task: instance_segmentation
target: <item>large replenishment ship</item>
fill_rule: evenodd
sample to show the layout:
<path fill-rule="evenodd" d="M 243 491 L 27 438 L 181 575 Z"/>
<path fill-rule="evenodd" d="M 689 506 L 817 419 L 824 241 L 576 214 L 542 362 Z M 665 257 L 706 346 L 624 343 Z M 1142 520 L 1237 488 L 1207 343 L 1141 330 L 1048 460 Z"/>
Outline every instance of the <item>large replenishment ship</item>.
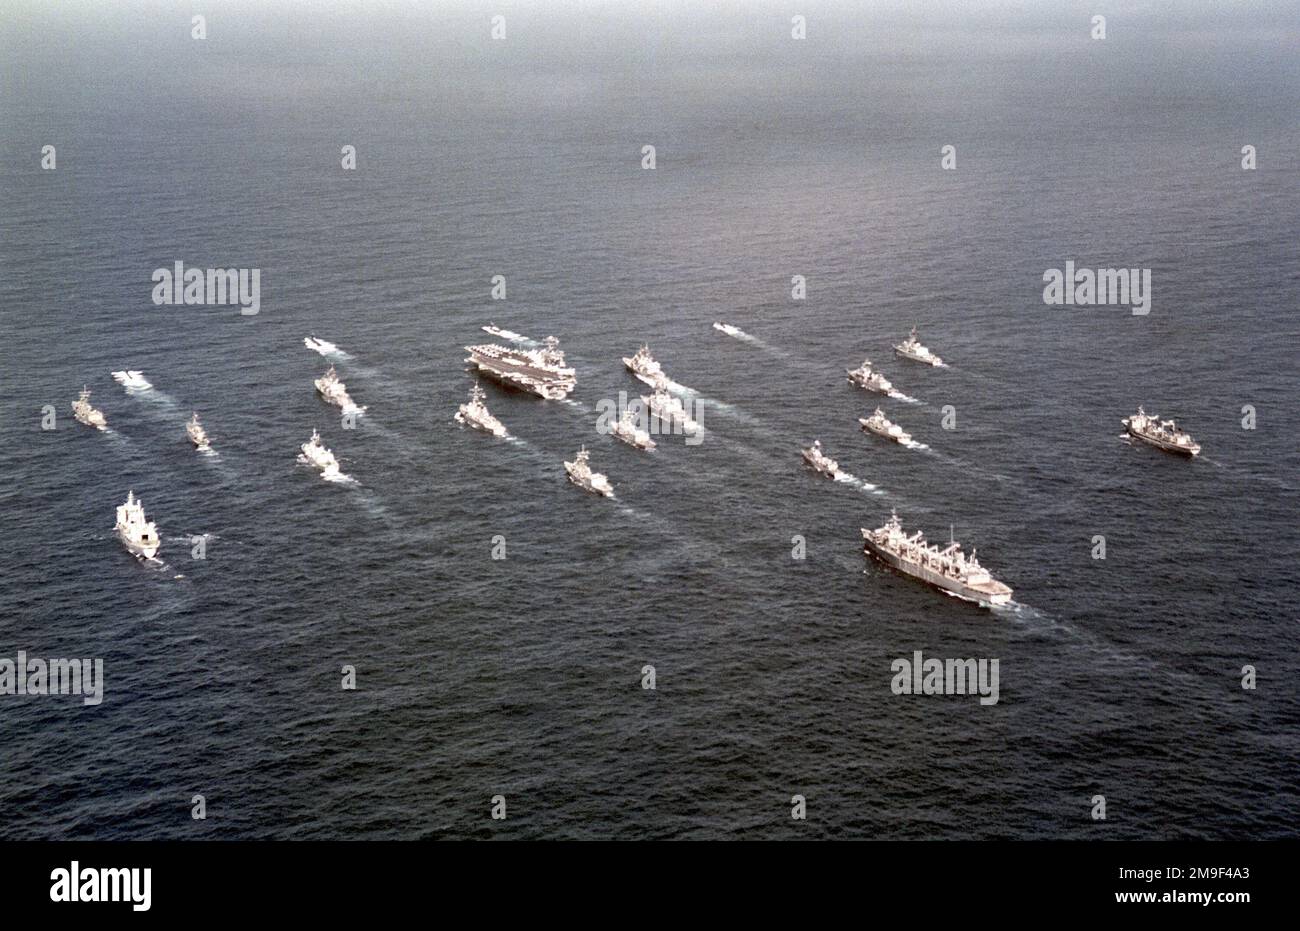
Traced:
<path fill-rule="evenodd" d="M 120 540 L 133 555 L 143 559 L 152 559 L 158 551 L 160 544 L 160 539 L 155 523 L 147 520 L 141 500 L 134 498 L 133 491 L 129 491 L 127 500 L 124 504 L 117 506 L 115 530 Z"/>
<path fill-rule="evenodd" d="M 962 553 L 958 542 L 952 542 L 944 549 L 926 543 L 921 532 L 908 536 L 903 530 L 896 512 L 885 525 L 874 530 L 862 528 L 864 551 L 898 571 L 963 598 L 986 605 L 1002 605 L 1011 601 L 1012 589 L 995 579 L 979 564 L 974 549 L 969 557 Z"/>

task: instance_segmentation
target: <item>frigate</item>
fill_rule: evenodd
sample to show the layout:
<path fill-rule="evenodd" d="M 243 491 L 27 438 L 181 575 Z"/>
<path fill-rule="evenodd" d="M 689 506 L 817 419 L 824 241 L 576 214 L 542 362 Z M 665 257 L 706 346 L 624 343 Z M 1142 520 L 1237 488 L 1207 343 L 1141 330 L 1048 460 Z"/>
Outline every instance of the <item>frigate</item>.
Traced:
<path fill-rule="evenodd" d="M 1140 405 L 1137 413 L 1122 420 L 1128 434 L 1165 451 L 1191 458 L 1197 456 L 1201 450 L 1201 446 L 1187 433 L 1178 429 L 1174 420 L 1161 421 L 1158 416 L 1148 416 Z"/>

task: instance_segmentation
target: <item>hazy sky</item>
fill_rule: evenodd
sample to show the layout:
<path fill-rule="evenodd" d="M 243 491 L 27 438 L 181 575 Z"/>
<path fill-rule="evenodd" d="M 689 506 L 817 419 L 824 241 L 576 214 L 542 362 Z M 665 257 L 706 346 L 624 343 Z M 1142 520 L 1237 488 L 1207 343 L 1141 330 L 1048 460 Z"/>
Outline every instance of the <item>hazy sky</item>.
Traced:
<path fill-rule="evenodd" d="M 134 3 L 99 0 L 5 0 L 0 6 L 0 114 L 27 114 L 46 107 L 87 106 L 104 94 L 124 94 L 172 106 L 219 97 L 230 102 L 355 101 L 397 95 L 440 98 L 452 106 L 588 106 L 601 100 L 658 97 L 747 100 L 777 93 L 807 94 L 830 99 L 909 93 L 921 99 L 970 94 L 1005 98 L 1016 105 L 1045 106 L 1056 96 L 1077 92 L 1180 101 L 1196 98 L 1294 125 L 1300 90 L 1300 0 L 1207 0 L 1138 2 L 1050 0 L 1004 2 L 825 0 L 738 2 L 604 0 L 600 2 L 497 2 L 493 0 L 193 0 Z M 1099 44 L 1088 36 L 1093 14 L 1107 17 L 1107 39 Z M 507 39 L 498 43 L 488 36 L 492 15 L 506 16 Z M 198 43 L 189 36 L 194 13 L 206 16 L 208 38 Z M 807 40 L 790 39 L 791 15 L 807 16 Z"/>

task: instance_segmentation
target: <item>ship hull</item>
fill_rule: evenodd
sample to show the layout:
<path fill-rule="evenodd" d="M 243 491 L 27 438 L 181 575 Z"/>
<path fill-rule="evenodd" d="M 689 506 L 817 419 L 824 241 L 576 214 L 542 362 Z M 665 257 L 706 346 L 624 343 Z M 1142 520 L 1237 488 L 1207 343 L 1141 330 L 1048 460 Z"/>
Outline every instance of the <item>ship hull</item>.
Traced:
<path fill-rule="evenodd" d="M 887 396 L 894 396 L 894 391 L 891 385 L 886 387 L 871 383 L 866 379 L 859 375 L 853 372 L 847 372 L 847 381 L 857 387 Z"/>
<path fill-rule="evenodd" d="M 1199 454 L 1200 450 L 1199 446 L 1193 447 L 1187 447 L 1171 444 L 1165 441 L 1145 435 L 1126 425 L 1126 431 L 1130 436 L 1147 444 L 1163 451 L 1189 459 L 1193 458 Z"/>
<path fill-rule="evenodd" d="M 982 606 L 1006 604 L 1010 602 L 1012 593 L 1009 589 L 1004 592 L 988 593 L 976 589 L 922 566 L 907 562 L 895 554 L 878 546 L 868 538 L 864 543 L 864 552 L 870 555 L 901 574 Z"/>
<path fill-rule="evenodd" d="M 499 422 L 494 420 L 490 422 L 468 413 L 462 407 L 455 416 L 457 422 L 491 434 L 498 437 L 506 437 L 509 431 Z"/>
<path fill-rule="evenodd" d="M 583 490 L 600 496 L 609 497 L 613 494 L 612 489 L 594 486 L 590 481 L 575 474 L 570 464 L 565 462 L 565 466 L 568 479 L 571 483 Z"/>
<path fill-rule="evenodd" d="M 158 551 L 159 547 L 157 543 L 149 543 L 136 541 L 132 539 L 118 527 L 116 532 L 120 540 L 130 553 L 140 559 L 152 559 Z"/>
<path fill-rule="evenodd" d="M 938 367 L 942 365 L 942 361 L 934 357 L 928 358 L 919 356 L 895 346 L 894 351 L 897 356 L 922 364 Z"/>
<path fill-rule="evenodd" d="M 912 441 L 909 434 L 894 435 L 885 430 L 881 430 L 867 424 L 864 420 L 860 419 L 859 421 L 864 431 L 896 443 L 902 444 Z"/>
<path fill-rule="evenodd" d="M 821 475 L 832 479 L 836 477 L 838 472 L 838 465 L 832 467 L 826 464 L 817 462 L 806 453 L 801 454 L 806 465 Z"/>
<path fill-rule="evenodd" d="M 325 457 L 308 451 L 309 447 L 305 445 L 301 447 L 302 453 L 301 458 L 304 463 L 323 472 L 332 469 L 338 470 L 338 465 L 336 459 L 332 457 Z"/>
<path fill-rule="evenodd" d="M 663 376 L 662 369 L 651 370 L 643 369 L 636 364 L 631 357 L 623 357 L 622 360 L 627 370 L 640 380 L 653 387 L 656 379 Z"/>
<path fill-rule="evenodd" d="M 614 437 L 635 448 L 643 450 L 651 450 L 655 448 L 656 444 L 648 435 L 640 436 L 631 432 L 624 432 L 616 430 L 610 431 Z"/>
<path fill-rule="evenodd" d="M 335 388 L 323 387 L 317 382 L 316 389 L 318 394 L 325 402 L 338 407 L 345 411 L 360 412 L 365 409 L 357 405 L 346 391 Z"/>
<path fill-rule="evenodd" d="M 683 432 L 689 435 L 695 433 L 699 428 L 698 423 L 691 418 L 679 401 L 675 399 L 669 402 L 661 403 L 654 401 L 654 396 L 641 396 L 641 400 L 649 414 L 658 420 L 660 424 L 668 426 L 670 430 L 679 424 Z"/>

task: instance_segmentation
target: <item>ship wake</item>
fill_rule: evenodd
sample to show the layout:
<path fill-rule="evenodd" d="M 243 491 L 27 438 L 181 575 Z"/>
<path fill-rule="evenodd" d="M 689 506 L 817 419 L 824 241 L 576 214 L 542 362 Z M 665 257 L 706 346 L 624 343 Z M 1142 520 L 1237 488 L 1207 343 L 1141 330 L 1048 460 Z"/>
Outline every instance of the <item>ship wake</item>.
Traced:
<path fill-rule="evenodd" d="M 303 338 L 304 345 L 309 349 L 318 353 L 323 356 L 341 360 L 351 361 L 354 357 L 342 350 L 334 343 L 311 336 Z"/>
<path fill-rule="evenodd" d="M 714 323 L 715 330 L 740 341 L 748 343 L 779 355 L 780 353 L 764 341 L 748 333 L 737 327 Z"/>
<path fill-rule="evenodd" d="M 132 373 L 114 372 L 113 376 L 118 383 L 123 385 L 125 393 L 129 396 L 141 399 L 164 409 L 171 415 L 181 416 L 183 410 L 179 402 L 172 396 L 156 388 L 143 377 L 142 373 L 136 372 Z M 118 375 L 136 375 L 136 378 L 119 379 Z"/>
<path fill-rule="evenodd" d="M 836 482 L 856 488 L 865 493 L 875 495 L 883 495 L 887 494 L 882 488 L 857 477 L 851 473 L 842 470 L 834 477 Z"/>
<path fill-rule="evenodd" d="M 137 370 L 112 371 L 111 375 L 115 381 L 126 389 L 127 393 L 150 391 L 153 386 L 144 377 L 142 372 Z"/>
<path fill-rule="evenodd" d="M 494 330 L 489 330 L 483 326 L 484 331 L 521 346 L 534 347 L 542 345 L 536 340 L 519 333 L 503 328 L 497 328 Z"/>

